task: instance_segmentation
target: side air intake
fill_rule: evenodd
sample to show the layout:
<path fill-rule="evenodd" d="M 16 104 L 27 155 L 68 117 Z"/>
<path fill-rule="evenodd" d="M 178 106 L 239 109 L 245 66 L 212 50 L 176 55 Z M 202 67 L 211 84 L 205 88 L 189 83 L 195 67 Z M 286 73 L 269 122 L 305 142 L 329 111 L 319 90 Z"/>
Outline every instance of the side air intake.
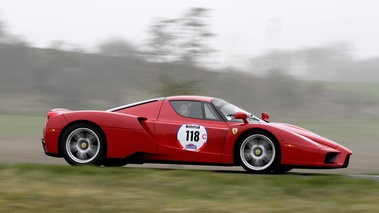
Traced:
<path fill-rule="evenodd" d="M 325 157 L 324 163 L 327 164 L 334 164 L 335 161 L 337 156 L 338 156 L 339 153 L 327 153 Z"/>

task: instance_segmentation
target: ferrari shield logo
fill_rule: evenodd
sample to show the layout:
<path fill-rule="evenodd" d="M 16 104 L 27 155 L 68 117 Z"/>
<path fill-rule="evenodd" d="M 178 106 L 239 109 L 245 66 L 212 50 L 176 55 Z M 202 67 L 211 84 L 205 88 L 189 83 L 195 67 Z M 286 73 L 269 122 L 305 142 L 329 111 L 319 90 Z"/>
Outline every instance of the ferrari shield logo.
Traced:
<path fill-rule="evenodd" d="M 238 130 L 238 128 L 234 128 L 233 127 L 232 132 L 234 135 L 237 134 Z"/>

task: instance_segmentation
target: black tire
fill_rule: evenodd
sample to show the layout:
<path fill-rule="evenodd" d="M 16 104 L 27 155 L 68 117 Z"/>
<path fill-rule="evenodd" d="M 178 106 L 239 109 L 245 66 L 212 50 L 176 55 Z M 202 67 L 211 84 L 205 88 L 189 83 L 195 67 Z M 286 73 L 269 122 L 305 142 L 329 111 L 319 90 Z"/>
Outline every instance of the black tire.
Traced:
<path fill-rule="evenodd" d="M 280 148 L 278 143 L 275 137 L 268 133 L 263 131 L 252 131 L 247 134 L 240 139 L 237 145 L 235 154 L 239 162 L 246 171 L 252 173 L 270 173 L 274 168 L 278 168 L 280 161 Z"/>
<path fill-rule="evenodd" d="M 85 123 L 78 123 L 69 127 L 64 133 L 62 139 L 60 143 L 62 152 L 65 159 L 70 165 L 93 165 L 100 166 L 103 158 L 105 154 L 106 146 L 106 141 L 104 136 L 102 132 L 99 128 L 93 125 Z"/>

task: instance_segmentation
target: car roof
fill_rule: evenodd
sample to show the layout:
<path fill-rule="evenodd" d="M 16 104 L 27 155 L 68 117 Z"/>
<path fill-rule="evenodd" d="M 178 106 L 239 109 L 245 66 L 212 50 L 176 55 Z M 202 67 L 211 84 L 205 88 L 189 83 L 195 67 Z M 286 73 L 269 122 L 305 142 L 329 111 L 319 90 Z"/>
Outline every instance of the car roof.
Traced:
<path fill-rule="evenodd" d="M 215 98 L 213 97 L 203 96 L 187 95 L 183 95 L 179 96 L 172 96 L 166 97 L 166 100 L 170 101 L 173 100 L 180 100 L 197 101 L 210 102 L 210 101 Z"/>
<path fill-rule="evenodd" d="M 179 100 L 194 101 L 211 102 L 212 99 L 214 99 L 214 97 L 201 96 L 189 95 L 182 95 L 178 96 L 171 96 L 158 98 L 146 100 L 129 104 L 120 106 L 110 109 L 109 109 L 105 111 L 112 112 L 127 108 L 151 102 L 160 101 L 164 100 L 164 99 L 169 101 L 174 100 Z"/>

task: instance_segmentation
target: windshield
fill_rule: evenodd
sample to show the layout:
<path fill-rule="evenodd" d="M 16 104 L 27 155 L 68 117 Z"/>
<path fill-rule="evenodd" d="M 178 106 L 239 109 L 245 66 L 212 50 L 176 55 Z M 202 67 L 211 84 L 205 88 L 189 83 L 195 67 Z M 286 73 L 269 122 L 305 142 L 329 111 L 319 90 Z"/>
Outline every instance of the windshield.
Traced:
<path fill-rule="evenodd" d="M 214 99 L 213 98 L 212 103 L 215 107 L 222 115 L 227 121 L 242 122 L 244 122 L 240 119 L 236 119 L 234 118 L 234 114 L 237 112 L 242 112 L 247 114 L 248 121 L 251 122 L 265 122 L 251 113 L 244 110 L 228 102 L 221 99 Z"/>

